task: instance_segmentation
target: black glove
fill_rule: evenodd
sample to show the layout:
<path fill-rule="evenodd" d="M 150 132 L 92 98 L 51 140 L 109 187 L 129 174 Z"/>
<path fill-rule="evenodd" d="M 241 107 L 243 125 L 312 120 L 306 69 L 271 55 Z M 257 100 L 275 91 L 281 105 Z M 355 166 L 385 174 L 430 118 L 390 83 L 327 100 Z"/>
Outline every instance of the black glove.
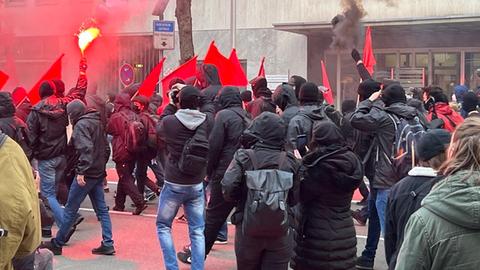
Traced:
<path fill-rule="evenodd" d="M 352 58 L 354 59 L 356 63 L 361 60 L 362 60 L 362 59 L 358 51 L 359 50 L 353 49 L 351 53 Z"/>

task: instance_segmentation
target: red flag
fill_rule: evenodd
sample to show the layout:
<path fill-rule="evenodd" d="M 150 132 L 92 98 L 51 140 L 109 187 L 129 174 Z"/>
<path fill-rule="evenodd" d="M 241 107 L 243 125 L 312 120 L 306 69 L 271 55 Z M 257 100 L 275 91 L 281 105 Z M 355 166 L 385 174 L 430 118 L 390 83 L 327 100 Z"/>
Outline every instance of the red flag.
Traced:
<path fill-rule="evenodd" d="M 137 95 L 142 95 L 149 98 L 152 96 L 155 91 L 155 86 L 157 85 L 163 66 L 164 62 L 166 58 L 164 57 L 154 68 L 146 78 L 145 78 L 137 92 Z"/>
<path fill-rule="evenodd" d="M 41 100 L 39 93 L 40 86 L 42 82 L 47 81 L 45 80 L 61 79 L 62 67 L 62 59 L 64 55 L 63 53 L 52 65 L 47 71 L 37 82 L 31 89 L 28 94 L 28 98 L 33 106 Z"/>
<path fill-rule="evenodd" d="M 162 85 L 163 101 L 164 104 L 168 104 L 169 102 L 168 94 L 169 86 L 170 81 L 174 78 L 179 78 L 184 80 L 196 75 L 197 56 L 194 57 L 172 71 L 161 80 Z"/>
<path fill-rule="evenodd" d="M 323 92 L 324 98 L 327 102 L 327 103 L 332 104 L 334 103 L 334 100 L 333 95 L 329 81 L 328 76 L 325 65 L 323 60 L 321 60 L 322 74 L 323 86 L 327 88 L 327 90 L 324 94 Z"/>
<path fill-rule="evenodd" d="M 1 71 L 0 72 L 0 91 L 4 85 L 5 85 L 9 78 L 9 76 L 5 73 Z"/>
<path fill-rule="evenodd" d="M 369 25 L 366 30 L 364 47 L 363 52 L 363 60 L 362 60 L 366 68 L 369 72 L 371 74 L 373 74 L 374 70 L 374 65 L 376 64 L 376 60 L 373 52 L 371 34 L 371 29 Z"/>
<path fill-rule="evenodd" d="M 229 59 L 232 64 L 234 67 L 234 72 L 235 76 L 233 77 L 234 81 L 232 81 L 231 85 L 238 86 L 242 86 L 244 87 L 248 85 L 248 80 L 242 67 L 237 55 L 236 50 L 237 49 L 232 49 Z"/>
<path fill-rule="evenodd" d="M 213 41 L 212 41 L 206 56 L 205 55 L 204 64 L 214 64 L 217 68 L 222 85 L 232 85 L 232 82 L 236 82 L 235 75 L 235 70 L 234 66 L 230 60 L 221 54 Z"/>
<path fill-rule="evenodd" d="M 265 57 L 262 57 L 260 66 L 258 74 L 258 76 L 266 77 L 265 72 L 264 61 L 265 63 Z"/>

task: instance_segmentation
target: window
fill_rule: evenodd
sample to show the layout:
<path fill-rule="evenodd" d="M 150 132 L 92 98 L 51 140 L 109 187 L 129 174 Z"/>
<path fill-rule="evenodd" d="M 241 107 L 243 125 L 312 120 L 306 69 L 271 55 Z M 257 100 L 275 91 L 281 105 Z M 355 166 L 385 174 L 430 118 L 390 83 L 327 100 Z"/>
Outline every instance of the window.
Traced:
<path fill-rule="evenodd" d="M 433 68 L 433 84 L 440 86 L 445 92 L 450 99 L 454 91 L 453 90 L 454 86 L 459 84 L 460 72 L 460 53 L 432 53 Z"/>

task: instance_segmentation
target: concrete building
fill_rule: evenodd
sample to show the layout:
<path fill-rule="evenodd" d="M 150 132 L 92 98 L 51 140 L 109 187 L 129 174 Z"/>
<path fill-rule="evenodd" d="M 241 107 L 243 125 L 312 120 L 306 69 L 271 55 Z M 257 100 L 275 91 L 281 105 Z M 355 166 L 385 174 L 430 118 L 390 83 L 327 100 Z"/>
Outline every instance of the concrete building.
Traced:
<path fill-rule="evenodd" d="M 235 47 L 250 79 L 256 75 L 261 57 L 265 55 L 267 77 L 274 75 L 282 79 L 294 74 L 301 75 L 318 83 L 322 82 L 320 60 L 326 61 L 330 82 L 338 100 L 356 98 L 356 89 L 359 79 L 349 52 L 337 52 L 329 48 L 332 38 L 330 20 L 343 10 L 339 0 L 235 0 L 203 0 L 192 2 L 193 31 L 195 52 L 202 60 L 211 40 L 215 40 L 221 51 L 228 56 L 231 48 L 231 2 L 235 2 L 236 32 L 236 42 Z M 364 26 L 371 26 L 373 45 L 377 61 L 374 77 L 380 80 L 384 78 L 398 78 L 413 85 L 437 84 L 451 92 L 455 84 L 466 84 L 472 89 L 480 86 L 480 79 L 476 72 L 480 65 L 480 1 L 474 0 L 441 1 L 437 0 L 364 0 L 363 4 L 367 14 L 362 21 Z M 99 86 L 104 92 L 120 86 L 116 73 L 121 63 L 128 62 L 136 67 L 136 81 L 141 81 L 158 60 L 158 51 L 152 47 L 152 20 L 156 19 L 151 13 L 155 0 L 107 0 L 103 1 L 85 0 L 4 0 L 3 14 L 20 16 L 26 11 L 44 15 L 39 18 L 55 17 L 55 10 L 75 3 L 86 8 L 75 8 L 74 15 L 87 17 L 92 7 L 102 1 L 108 6 L 120 3 L 135 11 L 107 36 L 116 36 L 120 53 L 106 68 L 105 75 L 99 76 Z M 17 55 L 17 67 L 35 62 L 39 70 L 55 57 L 71 32 L 65 31 L 61 21 L 52 24 L 46 31 L 37 27 L 43 23 L 36 24 L 24 18 L 20 23 L 15 22 L 13 33 L 17 40 L 26 41 L 40 37 L 47 43 L 51 42 L 61 44 L 54 48 L 44 45 L 41 52 L 28 47 L 39 47 L 28 42 L 23 42 L 24 52 Z M 167 58 L 165 69 L 166 73 L 178 64 L 179 50 L 175 49 L 164 53 Z M 171 0 L 164 14 L 165 20 L 174 20 L 175 1 Z M 6 60 L 0 49 L 0 67 Z M 27 52 L 36 51 L 35 57 L 26 56 Z M 394 6 L 388 6 L 385 2 L 394 2 Z M 408 74 L 413 75 L 409 82 Z M 359 44 L 360 52 L 363 44 Z"/>

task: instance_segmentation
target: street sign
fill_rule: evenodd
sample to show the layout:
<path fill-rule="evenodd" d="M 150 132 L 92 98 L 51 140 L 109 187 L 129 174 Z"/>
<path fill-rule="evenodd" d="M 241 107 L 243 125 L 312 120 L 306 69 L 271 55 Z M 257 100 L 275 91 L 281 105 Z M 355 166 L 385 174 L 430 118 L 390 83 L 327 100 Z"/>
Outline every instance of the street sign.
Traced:
<path fill-rule="evenodd" d="M 119 75 L 121 83 L 126 87 L 127 87 L 133 84 L 134 80 L 134 68 L 129 64 L 126 63 L 122 65 L 120 69 Z"/>
<path fill-rule="evenodd" d="M 173 21 L 153 20 L 153 27 L 154 47 L 155 49 L 166 50 L 170 50 L 174 49 L 175 45 L 175 22 Z"/>

